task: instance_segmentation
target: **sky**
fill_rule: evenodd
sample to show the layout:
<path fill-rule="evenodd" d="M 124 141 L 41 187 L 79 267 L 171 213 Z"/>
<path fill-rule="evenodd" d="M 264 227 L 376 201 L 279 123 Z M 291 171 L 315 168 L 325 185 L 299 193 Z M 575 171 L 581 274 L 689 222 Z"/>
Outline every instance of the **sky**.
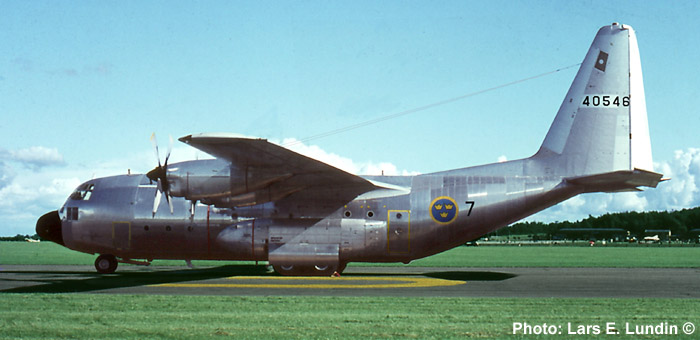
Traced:
<path fill-rule="evenodd" d="M 0 235 L 33 234 L 37 217 L 60 207 L 75 187 L 90 178 L 150 170 L 158 163 L 149 139 L 154 132 L 163 151 L 169 139 L 202 132 L 228 132 L 265 138 L 290 147 L 355 174 L 418 174 L 527 157 L 538 149 L 578 69 L 572 66 L 582 61 L 599 27 L 618 21 L 635 28 L 640 48 L 655 169 L 673 179 L 643 193 L 581 195 L 528 218 L 532 221 L 571 221 L 611 212 L 685 209 L 700 205 L 700 94 L 699 63 L 700 4 L 696 1 L 652 2 L 626 1 L 348 1 L 0 1 L 0 199 Z M 481 94 L 321 138 L 307 138 L 549 72 L 563 70 Z M 170 162 L 208 157 L 176 140 Z"/>

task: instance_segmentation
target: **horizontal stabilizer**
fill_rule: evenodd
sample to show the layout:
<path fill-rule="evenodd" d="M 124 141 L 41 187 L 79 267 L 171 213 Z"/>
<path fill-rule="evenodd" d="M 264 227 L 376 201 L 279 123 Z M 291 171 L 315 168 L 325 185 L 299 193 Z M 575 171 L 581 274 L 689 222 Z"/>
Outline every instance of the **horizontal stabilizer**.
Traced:
<path fill-rule="evenodd" d="M 565 179 L 566 183 L 585 187 L 586 192 L 598 191 L 605 192 L 640 191 L 639 187 L 650 187 L 655 188 L 662 179 L 662 174 L 639 169 L 625 170 L 586 176 L 574 177 Z"/>

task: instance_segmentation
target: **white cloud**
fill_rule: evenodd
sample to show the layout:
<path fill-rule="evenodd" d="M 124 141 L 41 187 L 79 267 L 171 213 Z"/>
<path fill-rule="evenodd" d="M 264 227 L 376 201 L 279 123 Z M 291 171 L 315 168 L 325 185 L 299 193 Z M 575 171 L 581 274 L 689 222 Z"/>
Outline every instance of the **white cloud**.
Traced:
<path fill-rule="evenodd" d="M 560 204 L 564 207 L 569 210 L 573 210 L 580 209 L 586 205 L 586 201 L 583 197 L 583 196 L 579 195 L 572 198 Z"/>
<path fill-rule="evenodd" d="M 293 151 L 303 155 L 320 161 L 352 174 L 361 175 L 385 175 L 389 176 L 404 175 L 416 175 L 419 173 L 406 170 L 399 170 L 394 164 L 387 162 L 357 162 L 345 157 L 340 156 L 336 154 L 328 152 L 315 145 L 307 145 L 293 138 L 283 139 L 282 143 L 271 142 L 284 146 Z"/>
<path fill-rule="evenodd" d="M 1 189 L 10 184 L 15 176 L 15 172 L 14 170 L 10 165 L 0 161 L 0 189 Z"/>
<path fill-rule="evenodd" d="M 675 151 L 673 160 L 655 165 L 656 169 L 664 174 L 665 177 L 671 180 L 661 183 L 655 192 L 649 191 L 644 194 L 653 209 L 658 210 L 676 210 L 700 205 L 700 148 L 688 148 L 690 149 Z"/>
<path fill-rule="evenodd" d="M 57 149 L 37 146 L 23 149 L 3 152 L 8 158 L 8 163 L 0 163 L 0 215 L 2 219 L 0 223 L 0 235 L 33 234 L 36 220 L 45 213 L 59 208 L 74 189 L 81 183 L 92 178 L 126 173 L 129 166 L 136 166 L 141 171 L 153 166 L 157 163 L 152 152 L 145 150 L 140 153 L 129 154 L 128 158 L 105 162 L 96 161 L 88 164 L 66 164 Z M 10 163 L 17 163 L 30 169 L 32 171 L 15 171 Z"/>
<path fill-rule="evenodd" d="M 647 210 L 648 204 L 647 199 L 638 193 L 632 192 L 628 192 L 624 193 L 620 193 L 613 195 L 607 206 L 616 211 L 643 211 Z"/>
<path fill-rule="evenodd" d="M 0 235 L 29 234 L 34 234 L 34 225 L 38 217 L 49 211 L 57 209 L 72 191 L 82 180 L 67 173 L 63 169 L 59 172 L 52 171 L 52 169 L 47 168 L 31 173 L 21 173 L 14 177 L 10 184 L 0 189 L 0 214 L 3 218 Z"/>
<path fill-rule="evenodd" d="M 63 157 L 56 148 L 49 148 L 41 146 L 33 146 L 28 148 L 17 150 L 11 150 L 5 153 L 9 154 L 9 159 L 20 163 L 32 169 L 36 169 L 42 167 L 52 165 L 61 165 L 65 163 Z"/>

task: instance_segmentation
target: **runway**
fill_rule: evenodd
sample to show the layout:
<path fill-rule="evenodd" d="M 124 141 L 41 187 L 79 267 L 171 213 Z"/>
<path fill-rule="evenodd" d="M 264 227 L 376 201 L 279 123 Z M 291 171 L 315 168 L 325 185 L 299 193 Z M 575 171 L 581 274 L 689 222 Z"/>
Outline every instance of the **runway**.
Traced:
<path fill-rule="evenodd" d="M 226 295 L 239 296 L 254 295 L 277 296 L 392 296 L 441 297 L 482 297 L 581 298 L 585 297 L 626 298 L 700 298 L 700 268 L 466 268 L 390 267 L 349 267 L 340 278 L 316 278 L 282 277 L 270 272 L 263 266 L 250 266 L 238 265 L 202 268 L 121 266 L 115 274 L 105 275 L 97 274 L 92 266 L 58 266 L 0 265 L 0 293 L 79 293 L 124 294 L 199 295 Z"/>

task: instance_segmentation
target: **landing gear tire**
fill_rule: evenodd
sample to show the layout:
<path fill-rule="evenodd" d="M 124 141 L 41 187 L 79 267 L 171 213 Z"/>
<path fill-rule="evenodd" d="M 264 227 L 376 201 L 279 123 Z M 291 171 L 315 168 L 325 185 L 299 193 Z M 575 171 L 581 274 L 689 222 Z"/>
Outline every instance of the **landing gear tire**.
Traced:
<path fill-rule="evenodd" d="M 316 265 L 310 268 L 312 273 L 312 274 L 309 275 L 316 276 L 330 276 L 334 274 L 337 270 L 338 266 L 336 265 L 331 265 L 325 264 L 323 265 Z"/>
<path fill-rule="evenodd" d="M 116 257 L 114 255 L 106 254 L 102 254 L 96 259 L 95 263 L 95 267 L 98 272 L 102 274 L 110 274 L 115 272 L 117 268 L 118 264 Z"/>
<path fill-rule="evenodd" d="M 303 275 L 301 272 L 299 267 L 294 265 L 272 265 L 274 271 L 281 275 L 286 276 L 296 276 Z"/>
<path fill-rule="evenodd" d="M 331 276 L 336 272 L 340 273 L 345 268 L 345 264 L 338 265 L 326 264 L 318 264 L 320 265 L 310 266 L 286 265 L 273 265 L 273 269 L 279 274 L 285 276 Z"/>

